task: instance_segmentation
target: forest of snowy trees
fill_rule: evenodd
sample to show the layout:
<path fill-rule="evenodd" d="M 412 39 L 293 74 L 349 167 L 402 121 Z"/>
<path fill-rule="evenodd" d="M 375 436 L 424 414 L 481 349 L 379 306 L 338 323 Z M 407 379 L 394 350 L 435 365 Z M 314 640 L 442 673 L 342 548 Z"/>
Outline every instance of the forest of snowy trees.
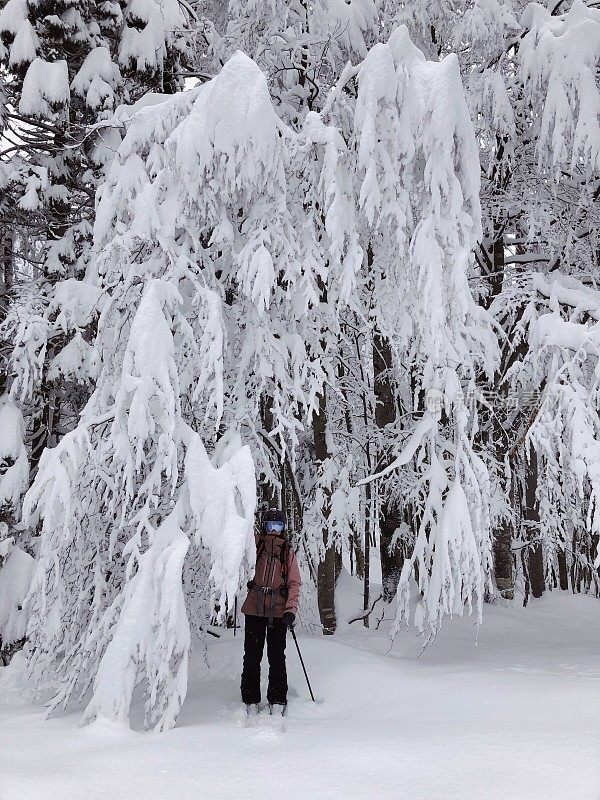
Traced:
<path fill-rule="evenodd" d="M 126 719 L 136 684 L 147 692 L 146 723 L 159 730 L 173 726 L 186 693 L 189 643 L 204 639 L 209 624 L 227 625 L 253 566 L 255 516 L 273 503 L 285 507 L 303 580 L 301 625 L 333 635 L 337 629 L 335 585 L 343 567 L 363 581 L 365 626 L 387 609 L 397 626 L 414 625 L 431 643 L 448 616 L 470 613 L 485 625 L 486 603 L 524 603 L 551 590 L 600 595 L 600 3 L 593 0 L 459 0 L 55 0 L 0 0 L 0 654 L 4 663 L 23 647 L 32 684 L 52 688 L 51 709 L 86 697 L 85 718 Z M 370 584 L 375 551 L 381 563 L 381 591 Z"/>

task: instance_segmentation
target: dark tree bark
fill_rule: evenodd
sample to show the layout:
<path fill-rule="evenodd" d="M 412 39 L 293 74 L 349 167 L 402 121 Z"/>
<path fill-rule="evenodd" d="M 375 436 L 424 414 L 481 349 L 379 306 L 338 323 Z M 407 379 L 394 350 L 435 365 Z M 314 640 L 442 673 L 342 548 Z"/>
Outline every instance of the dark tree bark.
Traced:
<path fill-rule="evenodd" d="M 493 552 L 494 570 L 496 586 L 501 596 L 506 599 L 514 599 L 514 576 L 512 546 L 513 526 L 510 520 L 502 520 L 493 534 Z M 503 232 L 504 220 L 496 218 L 493 224 L 493 239 L 491 251 L 487 261 L 490 271 L 488 278 L 490 289 L 485 305 L 489 308 L 492 302 L 502 292 L 505 269 L 505 244 Z M 504 431 L 498 417 L 494 415 L 491 427 L 491 433 L 497 460 L 502 463 L 507 453 L 508 445 Z M 502 142 L 498 141 L 497 157 L 499 165 L 496 170 L 496 180 L 501 187 L 506 178 L 501 169 L 503 150 Z M 496 381 L 496 390 L 506 397 L 498 385 L 501 381 Z M 502 364 L 499 372 L 503 372 L 506 365 Z M 506 489 L 513 495 L 511 486 Z M 514 356 L 509 353 L 509 358 Z"/>
<path fill-rule="evenodd" d="M 510 520 L 503 520 L 494 534 L 493 541 L 493 554 L 496 584 L 498 590 L 504 599 L 514 599 L 514 581 L 512 544 L 513 528 Z M 505 265 L 504 248 L 504 237 L 497 227 L 499 222 L 496 222 L 493 249 L 493 264 L 492 287 L 493 294 L 496 295 L 501 291 L 503 282 Z M 501 427 L 495 416 L 493 427 L 497 459 L 501 463 L 506 451 L 506 444 Z M 512 496 L 512 487 L 508 488 Z"/>
<path fill-rule="evenodd" d="M 371 483 L 365 485 L 365 529 L 364 552 L 363 592 L 363 610 L 368 612 L 370 600 L 370 560 L 371 540 L 373 523 L 372 514 L 372 494 Z M 369 615 L 363 616 L 363 623 L 365 627 L 369 627 Z"/>
<path fill-rule="evenodd" d="M 352 524 L 350 534 L 350 560 L 351 574 L 355 574 L 360 580 L 364 580 L 365 568 L 365 559 L 362 541 L 359 533 Z M 337 368 L 337 372 L 342 394 L 345 402 L 344 417 L 344 422 L 347 433 L 352 436 L 354 432 L 354 428 L 350 406 L 344 384 L 347 376 L 342 361 L 340 361 Z"/>
<path fill-rule="evenodd" d="M 395 597 L 404 561 L 404 554 L 398 543 L 392 548 L 393 536 L 402 523 L 400 508 L 385 496 L 380 499 L 379 519 L 381 568 L 382 572 L 382 585 L 384 601 L 389 603 Z M 396 409 L 394 393 L 390 378 L 390 371 L 392 364 L 391 350 L 387 339 L 376 333 L 374 338 L 373 353 L 375 406 L 375 421 L 378 428 L 383 429 L 387 425 L 393 423 L 396 417 Z M 385 466 L 385 454 L 379 454 L 378 464 L 380 469 Z"/>
<path fill-rule="evenodd" d="M 359 580 L 364 581 L 365 571 L 365 558 L 363 546 L 363 543 L 357 531 L 353 525 L 351 533 L 351 550 L 350 554 L 351 566 L 353 569 L 354 573 Z"/>
<path fill-rule="evenodd" d="M 505 521 L 499 525 L 494 534 L 493 547 L 494 570 L 496 586 L 501 596 L 506 599 L 514 599 L 514 581 L 512 549 L 512 526 L 509 521 Z"/>
<path fill-rule="evenodd" d="M 526 587 L 534 598 L 540 598 L 545 590 L 543 552 L 542 543 L 540 539 L 539 524 L 540 519 L 536 495 L 538 472 L 537 456 L 534 449 L 529 447 L 529 457 L 525 462 L 525 486 L 523 512 L 523 519 L 532 532 L 533 543 L 527 551 L 527 576 Z"/>
<path fill-rule="evenodd" d="M 514 571 L 512 547 L 513 535 L 513 522 L 510 518 L 501 521 L 493 533 L 493 542 L 492 546 L 494 567 L 494 574 L 497 590 L 504 599 L 510 600 L 514 599 Z M 505 456 L 502 450 L 506 445 L 496 419 L 494 417 L 494 430 L 496 453 L 499 461 Z M 512 485 L 508 488 L 512 502 L 516 501 Z"/>
<path fill-rule="evenodd" d="M 14 271 L 14 250 L 12 229 L 0 218 L 0 324 L 5 320 L 8 312 L 13 287 Z M 2 338 L 0 342 L 0 396 L 7 390 L 8 373 L 8 359 L 10 343 Z"/>
<path fill-rule="evenodd" d="M 565 591 L 569 589 L 568 574 L 566 556 L 564 550 L 559 550 L 558 555 L 559 581 L 559 588 Z"/>
<path fill-rule="evenodd" d="M 325 548 L 325 554 L 317 570 L 317 592 L 319 613 L 324 635 L 331 635 L 335 632 L 337 625 L 335 602 L 335 589 L 338 577 L 341 570 L 341 554 L 337 550 L 334 543 L 330 541 L 329 532 L 327 528 L 323 531 L 323 537 Z M 318 465 L 329 457 L 326 436 L 327 412 L 326 396 L 324 392 L 319 399 L 319 411 L 313 415 L 313 431 L 315 456 Z M 324 516 L 328 517 L 328 512 L 324 508 Z"/>
<path fill-rule="evenodd" d="M 503 290 L 506 266 L 505 259 L 505 238 L 504 231 L 507 223 L 506 214 L 501 204 L 496 204 L 492 224 L 492 239 L 491 248 L 481 245 L 479 253 L 482 270 L 486 277 L 489 289 L 483 302 L 484 307 L 488 309 Z M 508 600 L 514 598 L 514 572 L 512 546 L 513 526 L 510 520 L 502 520 L 493 534 L 493 554 L 495 581 L 500 595 Z M 505 159 L 505 138 L 498 136 L 496 141 L 495 158 L 492 168 L 492 184 L 501 197 L 511 177 L 510 168 Z M 501 423 L 495 413 L 491 421 L 490 429 L 493 449 L 500 464 L 504 461 L 510 446 Z M 517 352 L 509 348 L 504 351 L 500 368 L 495 378 L 493 390 L 499 393 L 502 398 L 506 397 L 502 380 L 509 363 L 517 357 Z M 512 486 L 505 489 L 513 495 Z"/>

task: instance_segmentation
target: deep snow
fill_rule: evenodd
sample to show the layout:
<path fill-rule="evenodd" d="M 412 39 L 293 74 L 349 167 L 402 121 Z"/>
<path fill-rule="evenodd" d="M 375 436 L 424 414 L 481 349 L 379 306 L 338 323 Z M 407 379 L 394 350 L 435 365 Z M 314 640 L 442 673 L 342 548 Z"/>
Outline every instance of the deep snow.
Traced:
<path fill-rule="evenodd" d="M 245 727 L 238 699 L 242 638 L 228 631 L 209 643 L 210 672 L 197 651 L 192 659 L 189 693 L 176 729 L 164 734 L 145 734 L 100 721 L 86 728 L 77 727 L 81 715 L 72 713 L 45 722 L 40 708 L 22 704 L 26 693 L 19 683 L 19 660 L 0 672 L 0 799 L 5 800 L 153 800 L 157 798 L 227 800 L 263 797 L 337 799 L 486 800 L 598 800 L 600 793 L 600 656 L 597 600 L 555 592 L 527 607 L 487 607 L 476 647 L 472 618 L 447 623 L 437 641 L 420 657 L 420 639 L 401 633 L 388 654 L 389 640 L 382 631 L 366 631 L 358 621 L 333 638 L 300 636 L 300 643 L 319 703 L 311 704 L 291 637 L 287 646 L 291 693 L 286 732 L 278 730 L 280 723 L 262 715 L 254 727 Z"/>

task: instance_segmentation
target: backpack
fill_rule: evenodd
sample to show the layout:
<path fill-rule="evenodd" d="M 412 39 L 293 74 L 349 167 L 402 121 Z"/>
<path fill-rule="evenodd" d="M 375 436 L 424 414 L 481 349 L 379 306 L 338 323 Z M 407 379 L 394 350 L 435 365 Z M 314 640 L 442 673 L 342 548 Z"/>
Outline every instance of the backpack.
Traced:
<path fill-rule="evenodd" d="M 289 543 L 285 537 L 278 537 L 273 534 L 268 534 L 268 540 L 265 534 L 260 534 L 257 549 L 256 563 L 258 564 L 261 558 L 265 554 L 267 543 L 271 538 L 282 539 L 279 556 L 282 584 L 277 589 L 283 597 L 287 597 L 288 591 L 287 585 L 288 573 L 288 561 Z M 275 591 L 276 586 L 270 585 L 274 577 L 274 570 L 271 570 L 271 579 L 265 588 Z M 255 587 L 256 585 L 255 580 L 251 582 Z"/>

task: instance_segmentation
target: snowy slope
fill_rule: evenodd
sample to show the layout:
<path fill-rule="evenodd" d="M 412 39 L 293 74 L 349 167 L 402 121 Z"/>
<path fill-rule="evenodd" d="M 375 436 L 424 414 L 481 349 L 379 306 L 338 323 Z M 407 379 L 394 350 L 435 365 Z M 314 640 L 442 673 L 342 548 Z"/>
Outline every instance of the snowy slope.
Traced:
<path fill-rule="evenodd" d="M 253 728 L 242 728 L 238 694 L 242 639 L 227 631 L 210 643 L 208 673 L 198 652 L 192 657 L 190 690 L 176 729 L 163 734 L 144 734 L 100 721 L 87 728 L 77 729 L 78 713 L 43 721 L 39 708 L 14 704 L 24 693 L 18 682 L 18 664 L 0 671 L 0 713 L 1 768 L 0 793 L 1 800 L 97 800 L 152 800 L 167 797 L 177 800 L 233 800 L 271 795 L 280 798 L 434 800 L 596 800 L 600 797 L 600 647 L 598 641 L 598 602 L 590 598 L 554 594 L 523 608 L 489 608 L 475 648 L 472 622 L 466 619 L 447 624 L 437 642 L 419 659 L 420 642 L 411 634 L 401 637 L 388 655 L 389 640 L 379 631 L 367 631 L 355 623 L 333 639 L 301 637 L 300 641 L 319 704 L 310 703 L 291 638 L 288 647 L 291 693 L 286 732 L 278 731 L 265 716 Z"/>

